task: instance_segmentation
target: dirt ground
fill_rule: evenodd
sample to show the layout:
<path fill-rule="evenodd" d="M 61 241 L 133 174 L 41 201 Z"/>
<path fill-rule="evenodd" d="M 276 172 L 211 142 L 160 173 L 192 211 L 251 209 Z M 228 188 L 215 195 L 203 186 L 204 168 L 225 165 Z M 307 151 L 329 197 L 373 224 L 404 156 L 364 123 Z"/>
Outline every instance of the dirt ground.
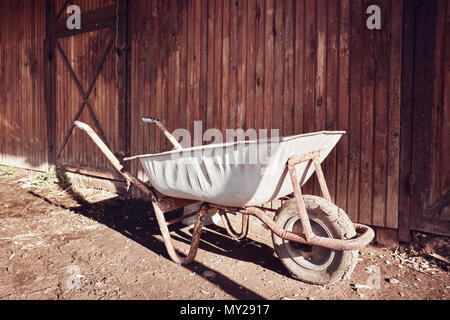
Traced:
<path fill-rule="evenodd" d="M 449 258 L 450 242 L 448 238 L 415 233 L 411 244 L 388 249 L 372 244 L 360 252 L 357 265 L 350 279 L 329 287 L 322 287 L 306 284 L 291 277 L 274 254 L 270 234 L 259 221 L 251 220 L 249 238 L 239 242 L 229 238 L 222 227 L 213 225 L 204 228 L 198 255 L 192 264 L 185 266 L 176 265 L 169 259 L 148 203 L 119 197 L 114 193 L 74 186 L 64 191 L 56 184 L 32 186 L 23 174 L 0 177 L 0 299 L 180 299 L 184 300 L 225 299 L 298 299 L 302 300 L 339 299 L 430 299 L 448 300 L 450 285 L 448 264 L 429 255 L 433 253 Z M 179 223 L 171 228 L 176 247 L 185 253 L 188 249 L 191 229 Z"/>

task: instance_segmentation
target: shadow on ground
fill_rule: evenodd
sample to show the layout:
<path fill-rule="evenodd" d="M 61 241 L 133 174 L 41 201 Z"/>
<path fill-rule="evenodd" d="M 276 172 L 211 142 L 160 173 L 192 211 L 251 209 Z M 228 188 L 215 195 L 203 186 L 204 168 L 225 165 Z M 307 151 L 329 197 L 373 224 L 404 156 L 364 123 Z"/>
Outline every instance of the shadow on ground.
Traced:
<path fill-rule="evenodd" d="M 166 259 L 170 260 L 163 242 L 155 236 L 161 234 L 149 201 L 130 199 L 124 199 L 116 197 L 93 203 L 85 201 L 80 201 L 78 194 L 75 198 L 79 206 L 68 208 L 34 192 L 28 192 L 34 196 L 38 197 L 48 203 L 71 211 L 96 221 L 116 231 Z M 203 227 L 202 235 L 199 248 L 221 256 L 229 257 L 238 260 L 250 262 L 257 264 L 264 268 L 283 275 L 288 276 L 278 259 L 273 256 L 273 249 L 265 244 L 249 239 L 237 241 L 228 236 L 225 229 L 215 225 Z M 246 299 L 259 300 L 264 298 L 250 289 L 242 286 L 216 270 L 211 269 L 201 263 L 195 261 L 190 264 L 181 266 L 200 275 L 207 271 L 213 271 L 217 276 L 206 279 L 237 299 Z M 173 240 L 190 244 L 192 230 L 180 222 L 170 227 Z M 167 214 L 167 220 L 180 216 L 182 212 L 178 210 Z"/>

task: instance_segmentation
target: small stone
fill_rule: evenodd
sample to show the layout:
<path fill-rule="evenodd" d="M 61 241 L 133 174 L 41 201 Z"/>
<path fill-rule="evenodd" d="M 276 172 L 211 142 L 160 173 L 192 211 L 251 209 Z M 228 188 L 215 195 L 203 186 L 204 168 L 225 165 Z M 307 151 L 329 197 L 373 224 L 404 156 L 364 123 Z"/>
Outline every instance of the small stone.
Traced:
<path fill-rule="evenodd" d="M 391 264 L 389 260 L 387 260 L 386 259 L 385 264 L 390 265 Z"/>
<path fill-rule="evenodd" d="M 210 294 L 210 292 L 204 290 L 200 290 L 201 293 L 204 294 Z"/>
<path fill-rule="evenodd" d="M 398 279 L 394 278 L 389 278 L 388 281 L 389 283 L 394 284 L 399 284 L 400 282 Z"/>
<path fill-rule="evenodd" d="M 400 292 L 399 291 L 399 295 L 402 297 L 404 297 L 404 294 Z"/>
<path fill-rule="evenodd" d="M 356 289 L 362 289 L 371 288 L 367 285 L 355 284 L 354 287 Z"/>

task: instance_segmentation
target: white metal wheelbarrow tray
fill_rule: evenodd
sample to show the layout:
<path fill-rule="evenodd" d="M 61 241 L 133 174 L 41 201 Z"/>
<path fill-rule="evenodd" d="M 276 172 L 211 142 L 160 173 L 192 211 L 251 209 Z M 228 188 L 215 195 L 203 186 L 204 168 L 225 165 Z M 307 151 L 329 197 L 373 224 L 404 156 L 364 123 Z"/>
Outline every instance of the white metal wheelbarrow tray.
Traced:
<path fill-rule="evenodd" d="M 149 183 L 159 192 L 170 197 L 196 200 L 231 207 L 243 207 L 261 205 L 292 193 L 293 191 L 286 164 L 289 158 L 297 154 L 300 149 L 304 153 L 320 151 L 319 162 L 323 161 L 336 144 L 344 132 L 318 132 L 316 133 L 277 138 L 235 142 L 202 146 L 156 154 L 144 155 L 133 157 L 139 159 L 149 179 Z M 314 167 L 308 162 L 304 162 L 295 167 L 300 178 L 300 185 L 304 184 L 314 172 Z"/>
<path fill-rule="evenodd" d="M 226 230 L 231 237 L 241 240 L 248 235 L 249 215 L 255 216 L 271 230 L 275 252 L 292 275 L 305 282 L 327 286 L 350 276 L 356 264 L 358 251 L 371 242 L 374 236 L 373 230 L 367 226 L 352 223 L 345 212 L 332 202 L 320 164 L 331 151 L 345 132 L 339 131 L 327 131 L 277 138 L 214 144 L 184 149 L 157 119 L 143 117 L 143 121 L 157 124 L 177 150 L 155 154 L 139 155 L 119 160 L 89 126 L 78 121 L 73 124 L 87 133 L 121 175 L 140 189 L 149 197 L 170 258 L 176 263 L 183 264 L 192 262 L 198 250 L 204 219 L 207 214 L 219 213 Z M 181 221 L 189 216 L 180 217 L 167 221 L 164 214 L 197 202 L 202 203 L 199 210 L 190 216 L 196 216 L 189 253 L 184 257 L 179 255 L 173 245 L 168 226 Z M 139 159 L 149 179 L 150 185 L 142 181 L 126 170 L 122 161 L 128 161 Z M 301 187 L 314 173 L 317 177 L 323 197 L 302 194 Z M 231 225 L 228 217 L 229 213 L 242 215 L 241 232 L 236 232 Z M 260 206 L 274 199 L 282 199 L 285 203 L 277 210 L 266 209 Z M 165 196 L 159 198 L 156 191 Z"/>

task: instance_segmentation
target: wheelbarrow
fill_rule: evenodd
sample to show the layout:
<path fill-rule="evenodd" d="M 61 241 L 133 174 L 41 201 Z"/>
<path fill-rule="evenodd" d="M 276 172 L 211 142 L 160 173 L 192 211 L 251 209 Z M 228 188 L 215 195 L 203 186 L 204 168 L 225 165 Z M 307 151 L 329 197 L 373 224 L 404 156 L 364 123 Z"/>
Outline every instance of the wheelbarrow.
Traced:
<path fill-rule="evenodd" d="M 149 197 L 169 256 L 176 264 L 187 264 L 193 261 L 198 250 L 202 229 L 206 216 L 215 214 L 220 216 L 229 235 L 237 240 L 247 237 L 249 226 L 249 216 L 254 216 L 271 230 L 274 249 L 281 262 L 293 276 L 304 282 L 320 285 L 329 285 L 350 277 L 357 261 L 358 251 L 370 243 L 374 236 L 373 230 L 365 225 L 352 223 L 346 213 L 332 202 L 320 164 L 331 151 L 345 132 L 337 131 L 326 131 L 286 137 L 214 144 L 183 149 L 161 122 L 153 118 L 143 118 L 144 122 L 154 123 L 159 127 L 174 146 L 174 150 L 156 154 L 139 155 L 119 160 L 93 130 L 87 124 L 77 121 L 74 125 L 86 132 L 120 174 Z M 189 253 L 182 256 L 175 250 L 168 227 L 189 217 L 195 216 Z M 125 169 L 122 161 L 129 161 L 139 159 L 149 179 L 147 184 Z M 319 181 L 322 197 L 302 194 L 301 187 L 315 173 Z M 200 209 L 196 212 L 167 221 L 165 213 L 201 202 Z M 237 232 L 230 223 L 229 214 L 241 214 L 241 231 Z M 282 200 L 282 205 L 277 211 L 263 207 L 265 203 L 278 199 Z"/>

